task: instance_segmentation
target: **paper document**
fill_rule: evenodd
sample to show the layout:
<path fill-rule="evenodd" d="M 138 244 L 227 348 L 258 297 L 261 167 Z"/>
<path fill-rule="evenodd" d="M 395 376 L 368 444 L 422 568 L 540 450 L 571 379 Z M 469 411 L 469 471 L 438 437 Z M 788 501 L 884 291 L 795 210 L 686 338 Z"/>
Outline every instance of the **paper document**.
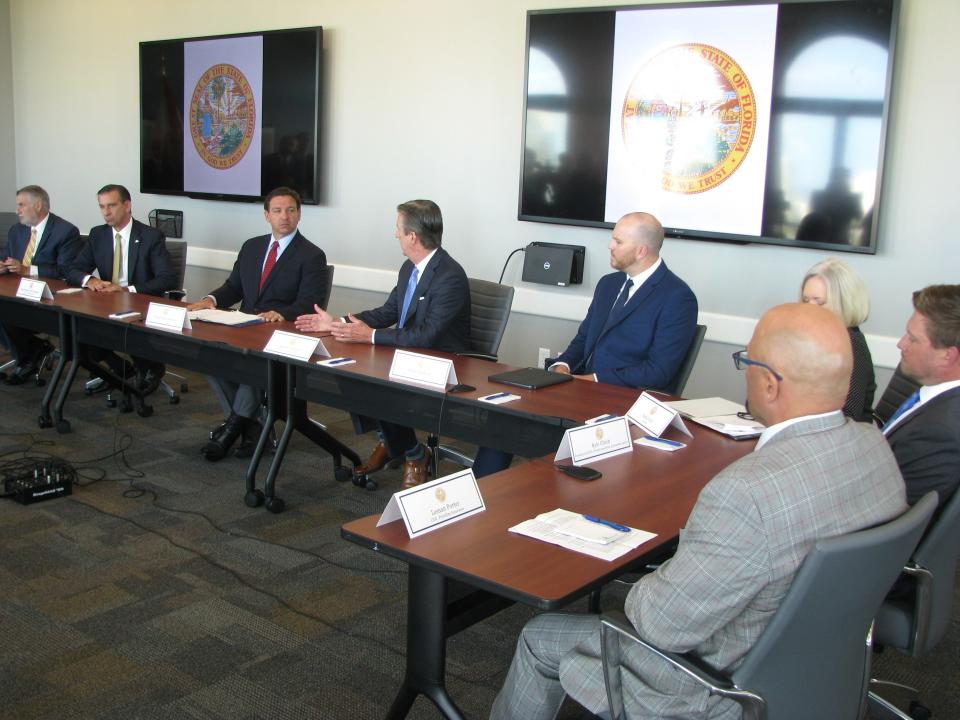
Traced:
<path fill-rule="evenodd" d="M 668 402 L 667 404 L 682 415 L 704 426 L 733 438 L 740 439 L 752 438 L 760 435 L 766 427 L 755 420 L 741 418 L 736 414 L 745 412 L 744 406 L 720 397 L 712 397 L 696 400 L 688 400 Z"/>
<path fill-rule="evenodd" d="M 557 509 L 509 528 L 510 532 L 523 535 L 595 557 L 602 560 L 611 561 L 625 554 L 656 537 L 656 534 L 632 528 L 630 532 L 620 532 L 585 520 L 581 514 L 561 509 Z M 564 528 L 576 527 L 581 528 L 580 523 L 595 526 L 590 532 L 600 535 L 615 533 L 608 542 L 580 538 L 563 532 Z"/>
<path fill-rule="evenodd" d="M 236 327 L 237 326 L 249 325 L 263 322 L 259 315 L 219 309 L 201 309 L 203 310 L 192 311 L 188 313 L 190 319 Z"/>

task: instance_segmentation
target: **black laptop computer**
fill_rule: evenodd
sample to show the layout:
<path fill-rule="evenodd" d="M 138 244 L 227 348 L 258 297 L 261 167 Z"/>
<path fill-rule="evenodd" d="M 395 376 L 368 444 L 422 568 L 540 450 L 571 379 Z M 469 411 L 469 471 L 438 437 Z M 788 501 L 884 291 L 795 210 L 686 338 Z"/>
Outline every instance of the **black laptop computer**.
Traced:
<path fill-rule="evenodd" d="M 569 381 L 573 379 L 571 375 L 551 372 L 537 368 L 531 367 L 500 373 L 489 376 L 488 380 L 527 389 L 537 389 Z"/>

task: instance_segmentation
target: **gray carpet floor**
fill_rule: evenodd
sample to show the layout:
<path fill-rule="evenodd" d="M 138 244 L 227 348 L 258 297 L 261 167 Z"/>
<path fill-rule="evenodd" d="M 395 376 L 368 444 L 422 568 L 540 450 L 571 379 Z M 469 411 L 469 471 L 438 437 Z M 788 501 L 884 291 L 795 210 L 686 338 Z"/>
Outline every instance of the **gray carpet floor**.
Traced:
<path fill-rule="evenodd" d="M 279 516 L 243 505 L 245 462 L 231 457 L 212 465 L 198 453 L 208 431 L 222 419 L 214 397 L 202 377 L 188 374 L 189 390 L 177 406 L 156 398 L 154 416 L 143 418 L 106 407 L 103 394 L 87 397 L 75 388 L 66 407 L 74 431 L 65 435 L 36 427 L 41 388 L 0 386 L 0 465 L 5 472 L 25 461 L 55 457 L 75 464 L 81 478 L 71 497 L 25 506 L 8 501 L 0 506 L 0 718 L 159 718 L 173 720 L 180 718 L 379 718 L 384 715 L 404 672 L 406 567 L 340 539 L 339 528 L 346 521 L 381 511 L 399 483 L 399 469 L 379 473 L 380 489 L 371 493 L 334 481 L 330 459 L 296 434 L 284 462 L 277 489 L 288 509 Z M 535 611 L 516 605 L 449 640 L 447 687 L 468 718 L 484 718 L 504 677 L 520 627 Z M 947 639 L 927 658 L 913 660 L 888 651 L 875 658 L 875 675 L 918 685 L 936 718 L 960 717 L 958 679 L 960 631 L 956 618 Z M 355 436 L 346 414 L 311 405 L 311 415 L 365 457 L 374 439 Z M 622 606 L 624 587 L 614 586 L 604 592 L 604 606 Z M 421 698 L 409 717 L 434 718 L 440 714 Z M 562 718 L 581 717 L 576 707 L 564 707 Z"/>

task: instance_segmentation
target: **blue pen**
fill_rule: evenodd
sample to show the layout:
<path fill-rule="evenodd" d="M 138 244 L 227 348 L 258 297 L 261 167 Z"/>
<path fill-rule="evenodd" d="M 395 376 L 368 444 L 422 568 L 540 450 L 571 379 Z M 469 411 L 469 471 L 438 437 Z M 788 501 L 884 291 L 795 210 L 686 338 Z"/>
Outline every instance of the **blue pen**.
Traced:
<path fill-rule="evenodd" d="M 493 394 L 484 397 L 483 400 L 490 400 L 507 397 L 512 393 L 506 392 L 501 392 Z"/>
<path fill-rule="evenodd" d="M 606 520 L 587 514 L 583 514 L 583 518 L 591 522 L 609 527 L 620 532 L 628 533 L 632 530 L 630 528 L 621 524 Z"/>
<path fill-rule="evenodd" d="M 335 366 L 341 364 L 347 363 L 352 361 L 352 358 L 344 357 L 345 358 L 340 358 L 327 362 L 328 366 Z"/>
<path fill-rule="evenodd" d="M 646 435 L 643 439 L 650 441 L 663 444 L 668 446 L 681 448 L 687 446 L 683 443 L 663 438 L 655 437 L 657 436 Z"/>

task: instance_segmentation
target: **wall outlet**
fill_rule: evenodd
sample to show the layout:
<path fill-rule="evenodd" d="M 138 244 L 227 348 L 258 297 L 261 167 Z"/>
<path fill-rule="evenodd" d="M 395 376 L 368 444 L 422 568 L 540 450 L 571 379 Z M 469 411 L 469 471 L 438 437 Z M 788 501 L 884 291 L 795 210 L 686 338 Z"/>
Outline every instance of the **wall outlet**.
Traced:
<path fill-rule="evenodd" d="M 538 361 L 537 368 L 543 368 L 545 360 L 549 357 L 551 357 L 551 350 L 548 348 L 540 347 L 538 353 Z"/>

